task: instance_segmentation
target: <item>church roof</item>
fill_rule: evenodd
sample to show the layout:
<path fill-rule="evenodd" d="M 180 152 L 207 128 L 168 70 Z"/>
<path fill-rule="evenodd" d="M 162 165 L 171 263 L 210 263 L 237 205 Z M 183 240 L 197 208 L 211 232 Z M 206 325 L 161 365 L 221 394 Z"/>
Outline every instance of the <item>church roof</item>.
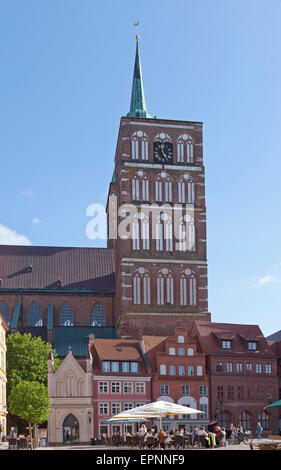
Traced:
<path fill-rule="evenodd" d="M 78 357 L 87 357 L 89 353 L 88 352 L 88 339 L 90 334 L 94 334 L 95 338 L 106 339 L 116 338 L 116 330 L 112 327 L 72 327 L 54 327 L 53 332 L 53 346 L 59 357 L 63 357 L 67 355 L 70 345 L 74 356 Z"/>
<path fill-rule="evenodd" d="M 29 289 L 62 290 L 67 289 L 103 293 L 110 293 L 114 292 L 114 250 L 106 248 L 56 247 L 24 246 L 20 246 L 0 245 L 0 290 L 5 289 Z"/>
<path fill-rule="evenodd" d="M 138 37 L 137 35 L 136 47 L 136 51 L 133 81 L 131 99 L 130 111 L 127 115 L 128 117 L 151 118 L 147 111 L 145 98 L 144 91 L 142 74 L 140 58 L 139 54 L 138 41 Z"/>

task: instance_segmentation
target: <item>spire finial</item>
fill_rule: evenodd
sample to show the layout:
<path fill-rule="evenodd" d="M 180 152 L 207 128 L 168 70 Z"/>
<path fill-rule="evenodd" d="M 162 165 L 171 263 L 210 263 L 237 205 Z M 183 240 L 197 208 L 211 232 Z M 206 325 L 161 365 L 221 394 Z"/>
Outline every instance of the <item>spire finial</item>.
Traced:
<path fill-rule="evenodd" d="M 139 38 L 138 29 L 139 23 L 138 21 L 133 25 L 137 28 L 136 43 L 136 52 L 135 61 L 132 90 L 131 99 L 130 111 L 126 116 L 132 117 L 151 118 L 147 111 L 144 93 L 141 65 L 139 54 L 139 50 L 138 45 Z"/>
<path fill-rule="evenodd" d="M 138 20 L 135 24 L 134 22 L 134 26 L 136 27 L 136 39 L 138 42 L 139 38 L 138 29 L 139 25 L 139 21 Z"/>

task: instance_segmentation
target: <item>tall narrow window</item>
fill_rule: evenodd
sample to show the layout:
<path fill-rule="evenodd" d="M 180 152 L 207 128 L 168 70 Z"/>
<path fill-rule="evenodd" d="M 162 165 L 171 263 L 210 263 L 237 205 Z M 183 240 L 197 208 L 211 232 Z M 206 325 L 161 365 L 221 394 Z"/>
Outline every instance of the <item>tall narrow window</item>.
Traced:
<path fill-rule="evenodd" d="M 106 319 L 104 310 L 103 306 L 99 303 L 98 303 L 94 305 L 94 306 L 91 313 L 91 326 L 106 326 Z"/>
<path fill-rule="evenodd" d="M 1 302 L 0 303 L 0 312 L 4 318 L 8 326 L 10 325 L 10 312 L 8 307 L 5 303 Z"/>
<path fill-rule="evenodd" d="M 140 200 L 139 180 L 137 177 L 134 177 L 132 180 L 132 200 L 135 201 L 135 200 L 138 201 Z"/>
<path fill-rule="evenodd" d="M 178 139 L 177 142 L 177 162 L 180 163 L 193 163 L 194 161 L 194 142 L 190 135 L 186 134 L 182 134 Z"/>
<path fill-rule="evenodd" d="M 59 313 L 59 322 L 60 326 L 74 326 L 74 315 L 72 307 L 67 303 L 64 303 L 62 307 L 60 308 Z"/>
<path fill-rule="evenodd" d="M 143 268 L 139 268 L 134 274 L 133 279 L 133 300 L 134 304 L 138 305 L 141 304 L 145 305 L 149 305 L 151 301 L 150 279 L 148 271 Z"/>
<path fill-rule="evenodd" d="M 179 139 L 177 143 L 177 162 L 180 163 L 184 163 L 184 141 L 181 139 Z"/>
<path fill-rule="evenodd" d="M 155 233 L 156 243 L 155 245 L 156 251 L 173 251 L 173 230 L 172 219 L 167 213 L 163 213 L 157 217 L 155 227 Z"/>
<path fill-rule="evenodd" d="M 157 278 L 157 304 L 160 305 L 164 305 L 164 279 L 162 275 L 159 275 Z"/>
<path fill-rule="evenodd" d="M 194 220 L 189 214 L 185 214 L 180 220 L 178 226 L 178 238 L 177 249 L 180 251 L 195 251 L 196 246 L 195 241 L 195 227 Z"/>
<path fill-rule="evenodd" d="M 27 323 L 29 327 L 41 327 L 43 324 L 43 314 L 41 309 L 38 303 L 37 302 L 33 302 L 29 307 L 27 313 Z"/>
<path fill-rule="evenodd" d="M 155 182 L 155 201 L 158 202 L 162 202 L 162 181 L 158 179 Z"/>
<path fill-rule="evenodd" d="M 194 161 L 194 146 L 192 138 L 189 136 L 187 143 L 187 163 L 193 163 Z"/>
<path fill-rule="evenodd" d="M 148 140 L 147 135 L 142 131 L 141 130 L 134 132 L 131 142 L 132 159 L 137 160 L 139 159 L 144 160 L 148 160 Z"/>
<path fill-rule="evenodd" d="M 157 304 L 160 305 L 164 305 L 165 303 L 170 304 L 174 304 L 174 285 L 173 274 L 165 268 L 164 268 L 158 273 L 157 282 Z"/>
<path fill-rule="evenodd" d="M 140 248 L 140 235 L 139 230 L 140 232 L 139 222 L 139 218 L 137 213 L 136 216 L 133 217 L 132 228 L 132 246 L 133 250 L 139 250 Z"/>

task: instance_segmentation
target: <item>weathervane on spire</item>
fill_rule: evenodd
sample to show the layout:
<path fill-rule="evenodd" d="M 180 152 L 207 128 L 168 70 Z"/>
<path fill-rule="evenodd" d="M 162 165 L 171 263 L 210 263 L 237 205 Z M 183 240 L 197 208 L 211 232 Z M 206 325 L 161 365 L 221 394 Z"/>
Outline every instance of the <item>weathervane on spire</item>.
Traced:
<path fill-rule="evenodd" d="M 139 21 L 138 20 L 135 24 L 134 22 L 134 26 L 136 27 L 136 33 L 137 31 L 136 37 L 137 41 L 139 38 L 138 29 L 139 25 Z"/>

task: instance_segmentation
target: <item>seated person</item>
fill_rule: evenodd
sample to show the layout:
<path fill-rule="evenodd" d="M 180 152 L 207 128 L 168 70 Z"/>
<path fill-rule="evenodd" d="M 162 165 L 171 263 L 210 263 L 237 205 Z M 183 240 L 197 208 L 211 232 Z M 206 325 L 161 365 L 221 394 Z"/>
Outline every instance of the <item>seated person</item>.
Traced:
<path fill-rule="evenodd" d="M 226 442 L 226 433 L 225 428 L 219 428 L 218 426 L 216 434 L 216 442 L 218 446 L 224 446 Z"/>

